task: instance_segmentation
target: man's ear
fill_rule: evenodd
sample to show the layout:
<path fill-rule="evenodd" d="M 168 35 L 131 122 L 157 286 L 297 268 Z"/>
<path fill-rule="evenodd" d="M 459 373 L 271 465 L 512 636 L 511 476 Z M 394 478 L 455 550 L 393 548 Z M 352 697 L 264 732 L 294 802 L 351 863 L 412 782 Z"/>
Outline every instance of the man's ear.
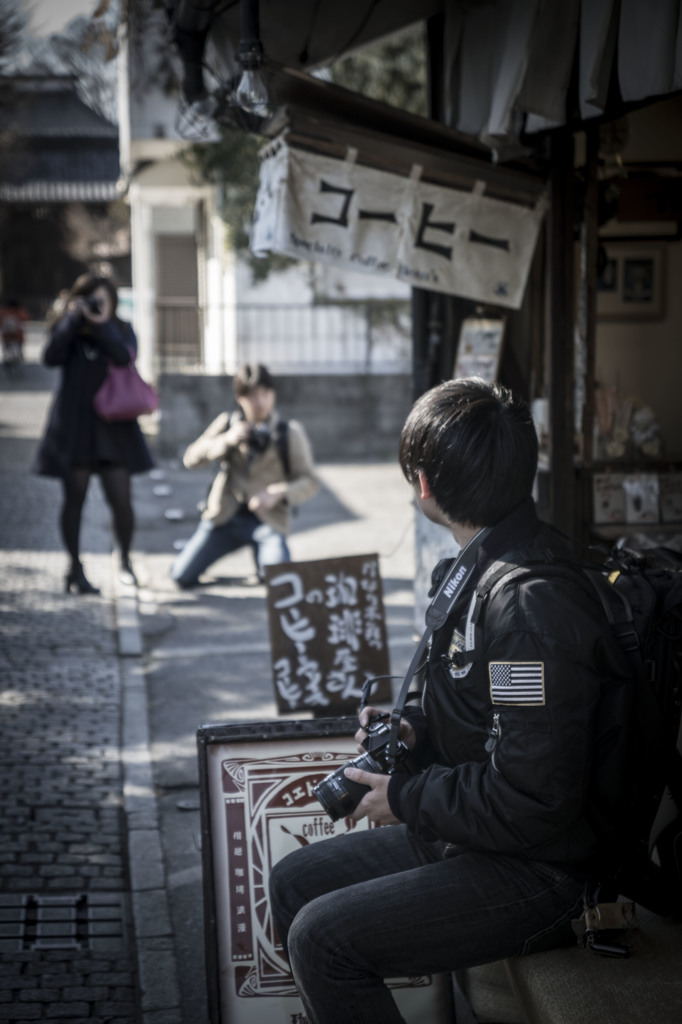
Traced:
<path fill-rule="evenodd" d="M 419 469 L 418 474 L 420 490 L 420 495 L 422 499 L 428 499 L 434 496 L 423 469 Z"/>

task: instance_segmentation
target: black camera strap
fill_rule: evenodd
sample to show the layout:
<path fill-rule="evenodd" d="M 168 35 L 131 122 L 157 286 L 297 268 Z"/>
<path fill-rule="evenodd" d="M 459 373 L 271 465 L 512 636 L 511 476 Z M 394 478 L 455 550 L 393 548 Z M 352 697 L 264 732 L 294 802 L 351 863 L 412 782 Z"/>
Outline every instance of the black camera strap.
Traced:
<path fill-rule="evenodd" d="M 396 763 L 398 747 L 400 722 L 412 680 L 421 662 L 434 631 L 441 627 L 450 615 L 458 602 L 466 586 L 476 569 L 479 549 L 493 528 L 488 527 L 481 530 L 462 548 L 442 582 L 437 592 L 425 613 L 426 628 L 414 653 L 406 674 L 394 709 L 391 715 L 391 729 L 386 757 L 390 767 Z"/>

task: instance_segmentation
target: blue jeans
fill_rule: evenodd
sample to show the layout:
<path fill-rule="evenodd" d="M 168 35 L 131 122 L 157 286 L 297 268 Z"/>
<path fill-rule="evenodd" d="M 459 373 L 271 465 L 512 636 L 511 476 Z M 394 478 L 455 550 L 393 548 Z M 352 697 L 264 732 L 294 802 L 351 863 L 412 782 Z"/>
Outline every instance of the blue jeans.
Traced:
<path fill-rule="evenodd" d="M 195 532 L 179 554 L 171 568 L 171 577 L 182 589 L 194 586 L 203 572 L 220 558 L 248 544 L 253 549 L 258 575 L 262 579 L 265 566 L 291 561 L 285 537 L 247 510 L 238 512 L 225 523 L 217 526 L 206 520 L 201 520 Z"/>
<path fill-rule="evenodd" d="M 288 855 L 273 867 L 270 877 L 270 903 L 275 927 L 289 957 L 292 972 L 310 1024 L 398 1024 L 403 1020 L 383 979 L 448 972 L 563 943 L 570 932 L 570 918 L 580 917 L 584 884 L 549 864 L 451 846 L 443 857 L 444 844 L 421 841 L 402 826 L 389 826 L 322 840 Z"/>

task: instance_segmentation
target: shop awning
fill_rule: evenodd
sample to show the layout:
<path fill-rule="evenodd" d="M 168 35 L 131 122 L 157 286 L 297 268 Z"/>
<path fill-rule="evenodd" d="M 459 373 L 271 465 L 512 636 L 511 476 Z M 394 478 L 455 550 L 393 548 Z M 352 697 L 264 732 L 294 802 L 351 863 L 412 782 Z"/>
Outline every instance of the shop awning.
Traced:
<path fill-rule="evenodd" d="M 355 0 L 320 4 L 318 0 L 270 0 L 260 3 L 260 35 L 267 65 L 301 71 L 326 66 L 340 56 L 414 23 L 440 15 L 439 30 L 442 34 L 444 121 L 497 151 L 503 159 L 518 146 L 519 139 L 566 124 L 573 126 L 596 117 L 619 117 L 630 104 L 640 104 L 682 90 L 682 0 L 560 0 L 377 0 Z M 209 10 L 210 36 L 218 53 L 233 66 L 240 39 L 239 5 L 207 0 L 200 6 L 184 0 L 185 18 L 205 19 Z"/>

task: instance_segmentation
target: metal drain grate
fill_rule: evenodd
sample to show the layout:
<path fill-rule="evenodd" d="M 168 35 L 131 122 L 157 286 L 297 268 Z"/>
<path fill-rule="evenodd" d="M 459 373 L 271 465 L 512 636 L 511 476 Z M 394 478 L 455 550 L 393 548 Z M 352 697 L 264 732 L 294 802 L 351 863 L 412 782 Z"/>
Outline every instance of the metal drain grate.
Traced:
<path fill-rule="evenodd" d="M 63 949 L 106 951 L 116 952 L 122 949 L 124 941 L 125 895 L 118 893 L 87 893 L 61 896 L 26 894 L 0 894 L 0 952 L 12 952 Z"/>

